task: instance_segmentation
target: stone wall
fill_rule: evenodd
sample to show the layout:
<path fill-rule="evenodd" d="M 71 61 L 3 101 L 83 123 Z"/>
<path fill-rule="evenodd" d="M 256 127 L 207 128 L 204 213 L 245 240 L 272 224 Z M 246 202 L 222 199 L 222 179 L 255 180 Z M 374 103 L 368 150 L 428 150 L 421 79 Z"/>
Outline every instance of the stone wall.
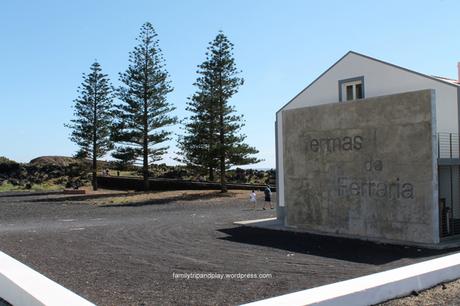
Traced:
<path fill-rule="evenodd" d="M 437 196 L 436 132 L 434 90 L 419 91 L 348 102 L 301 108 L 283 112 L 283 152 L 286 213 L 285 225 L 318 232 L 380 240 L 394 240 L 421 243 L 439 243 Z"/>
<path fill-rule="evenodd" d="M 180 190 L 220 190 L 222 186 L 218 183 L 210 182 L 204 182 L 175 179 L 153 178 L 149 180 L 150 182 L 150 190 L 155 191 Z M 100 188 L 117 190 L 135 190 L 140 191 L 144 190 L 144 183 L 142 178 L 136 177 L 101 176 L 97 176 L 98 185 Z M 263 191 L 266 185 L 250 184 L 244 184 L 226 183 L 228 190 L 250 190 Z M 276 192 L 276 186 L 270 186 L 272 192 Z"/>

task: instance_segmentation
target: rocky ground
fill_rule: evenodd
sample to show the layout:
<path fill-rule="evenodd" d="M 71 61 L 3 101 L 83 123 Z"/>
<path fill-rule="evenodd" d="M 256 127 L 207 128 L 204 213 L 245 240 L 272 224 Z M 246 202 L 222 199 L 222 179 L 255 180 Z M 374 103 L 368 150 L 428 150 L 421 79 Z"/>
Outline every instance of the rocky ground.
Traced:
<path fill-rule="evenodd" d="M 145 199 L 145 194 L 136 200 L 125 202 L 117 200 L 125 196 L 97 194 L 87 198 L 50 194 L 0 194 L 0 249 L 82 296 L 99 305 L 236 305 L 385 270 L 440 256 L 447 252 L 383 245 L 303 234 L 249 229 L 233 225 L 233 221 L 273 217 L 274 210 L 251 210 L 246 191 L 223 197 L 213 192 L 197 196 L 193 194 L 172 194 Z"/>
<path fill-rule="evenodd" d="M 436 286 L 433 288 L 419 292 L 415 292 L 411 295 L 407 297 L 396 299 L 380 304 L 382 306 L 426 306 L 449 305 L 453 306 L 460 305 L 460 280 L 455 280 L 457 281 L 450 282 Z"/>
<path fill-rule="evenodd" d="M 9 191 L 16 191 L 31 190 L 40 191 L 89 186 L 91 179 L 91 169 L 92 161 L 87 159 L 79 159 L 63 156 L 43 156 L 33 159 L 28 163 L 19 163 L 2 156 L 0 156 L 0 192 Z M 274 169 L 261 170 L 236 168 L 226 171 L 226 178 L 228 183 L 250 183 L 258 185 L 267 183 L 274 185 L 276 181 Z M 165 164 L 152 164 L 149 169 L 149 174 L 151 178 L 158 178 L 187 180 L 204 181 L 208 178 L 181 165 L 169 166 Z M 117 167 L 117 163 L 113 161 L 97 161 L 98 175 L 103 171 L 115 176 L 129 176 L 142 177 L 142 170 L 137 166 L 132 165 L 122 171 Z"/>

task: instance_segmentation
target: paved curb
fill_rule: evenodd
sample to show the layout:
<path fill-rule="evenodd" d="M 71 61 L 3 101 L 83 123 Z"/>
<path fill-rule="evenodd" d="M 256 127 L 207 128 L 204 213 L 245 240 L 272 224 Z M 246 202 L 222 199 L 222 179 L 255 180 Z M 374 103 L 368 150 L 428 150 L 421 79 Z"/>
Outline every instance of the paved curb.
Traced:
<path fill-rule="evenodd" d="M 24 305 L 31 306 L 39 305 L 56 306 L 93 306 L 95 305 L 32 269 L 4 253 L 0 251 L 0 297 L 7 301 L 14 306 L 20 306 Z"/>
<path fill-rule="evenodd" d="M 438 284 L 460 278 L 460 253 L 446 256 L 399 268 L 352 279 L 297 292 L 251 303 L 244 305 L 251 306 L 278 306 L 287 305 L 291 306 L 302 305 L 338 305 L 371 305 L 379 303 L 395 298 L 408 295 L 413 291 L 418 291 L 430 288 Z"/>

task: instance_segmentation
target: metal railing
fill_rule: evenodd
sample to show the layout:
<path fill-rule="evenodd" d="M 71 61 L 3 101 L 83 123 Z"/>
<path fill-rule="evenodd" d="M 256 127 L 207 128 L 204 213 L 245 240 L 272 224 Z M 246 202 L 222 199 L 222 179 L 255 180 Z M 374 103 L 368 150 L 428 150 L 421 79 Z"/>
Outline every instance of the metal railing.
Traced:
<path fill-rule="evenodd" d="M 456 159 L 460 158 L 460 146 L 459 135 L 456 133 L 438 133 L 438 158 L 447 159 Z"/>

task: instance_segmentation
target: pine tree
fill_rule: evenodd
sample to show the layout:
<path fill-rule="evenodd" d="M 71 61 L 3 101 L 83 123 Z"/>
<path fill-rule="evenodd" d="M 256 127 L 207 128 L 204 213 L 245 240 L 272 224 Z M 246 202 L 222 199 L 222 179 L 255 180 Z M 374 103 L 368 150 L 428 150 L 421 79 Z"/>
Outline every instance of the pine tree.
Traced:
<path fill-rule="evenodd" d="M 135 163 L 136 157 L 136 151 L 129 147 L 120 147 L 114 152 L 112 152 L 111 156 L 115 159 L 114 163 L 115 163 L 117 169 L 120 170 L 126 170 Z"/>
<path fill-rule="evenodd" d="M 95 61 L 91 66 L 89 75 L 83 74 L 83 82 L 77 91 L 79 95 L 74 101 L 74 118 L 66 126 L 72 129 L 72 131 L 70 139 L 78 145 L 79 149 L 76 156 L 84 158 L 92 158 L 92 185 L 94 190 L 97 190 L 97 182 L 96 178 L 97 170 L 97 158 L 103 157 L 106 153 L 112 149 L 113 145 L 110 138 L 113 114 L 113 91 L 108 76 L 102 73 L 101 65 Z"/>
<path fill-rule="evenodd" d="M 187 164 L 199 163 L 210 170 L 212 176 L 212 167 L 217 165 L 219 169 L 220 180 L 222 192 L 227 192 L 225 171 L 235 165 L 243 165 L 256 163 L 261 161 L 252 155 L 259 152 L 254 148 L 244 143 L 246 136 L 239 133 L 244 124 L 242 115 L 237 115 L 234 107 L 229 104 L 230 98 L 238 92 L 238 88 L 244 83 L 243 79 L 238 76 L 240 72 L 236 67 L 232 52 L 233 45 L 222 32 L 219 32 L 215 39 L 209 43 L 206 59 L 198 68 L 199 76 L 195 84 L 197 92 L 188 103 L 188 108 L 193 114 L 185 125 L 186 135 L 181 139 L 179 147 L 183 158 Z"/>
<path fill-rule="evenodd" d="M 120 73 L 120 81 L 124 84 L 119 88 L 118 95 L 122 103 L 117 106 L 116 114 L 117 118 L 113 135 L 113 139 L 120 144 L 117 149 L 117 153 L 124 157 L 129 156 L 142 160 L 143 169 L 144 189 L 149 190 L 149 167 L 150 163 L 160 160 L 169 147 L 161 145 L 169 139 L 171 132 L 164 128 L 177 122 L 177 118 L 169 115 L 175 108 L 167 102 L 166 97 L 172 90 L 158 41 L 156 32 L 151 24 L 147 22 L 142 27 L 137 39 L 138 44 L 130 54 L 128 68 L 124 73 Z"/>
<path fill-rule="evenodd" d="M 188 99 L 186 110 L 192 113 L 185 125 L 186 134 L 179 137 L 178 144 L 180 158 L 176 158 L 177 161 L 184 163 L 190 168 L 201 174 L 207 175 L 209 181 L 213 181 L 215 170 L 218 166 L 218 161 L 216 151 L 217 136 L 216 132 L 217 124 L 215 119 L 209 109 L 209 96 L 202 92 L 198 92 Z"/>

